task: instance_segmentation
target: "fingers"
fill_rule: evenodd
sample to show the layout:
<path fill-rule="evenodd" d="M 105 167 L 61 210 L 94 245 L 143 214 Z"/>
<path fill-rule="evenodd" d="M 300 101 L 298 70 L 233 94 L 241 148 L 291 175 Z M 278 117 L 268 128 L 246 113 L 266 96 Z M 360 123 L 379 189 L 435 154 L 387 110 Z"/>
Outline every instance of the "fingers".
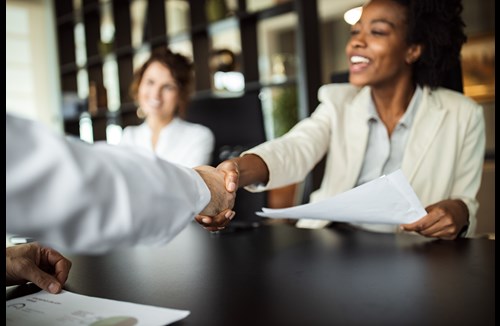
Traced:
<path fill-rule="evenodd" d="M 429 213 L 414 223 L 404 224 L 400 226 L 403 231 L 416 232 L 422 235 L 427 237 L 431 237 L 443 239 L 455 239 L 457 234 L 455 225 L 453 222 L 453 217 L 444 210 L 438 207 L 434 207 L 429 210 Z"/>
<path fill-rule="evenodd" d="M 232 192 L 236 191 L 238 189 L 239 179 L 239 168 L 237 163 L 233 160 L 228 160 L 221 163 L 217 166 L 217 170 L 222 171 L 225 175 L 224 179 L 225 181 L 227 191 Z"/>
<path fill-rule="evenodd" d="M 229 209 L 227 209 L 212 217 L 200 215 L 195 217 L 195 220 L 206 229 L 210 231 L 216 231 L 224 229 L 231 221 L 235 217 L 235 212 Z"/>
<path fill-rule="evenodd" d="M 201 225 L 205 226 L 206 225 L 210 225 L 212 222 L 212 218 L 208 216 L 202 215 L 196 215 L 195 218 L 196 222 L 197 222 Z"/>
<path fill-rule="evenodd" d="M 7 268 L 9 271 L 9 279 L 16 281 L 10 284 L 23 284 L 30 281 L 42 289 L 55 294 L 61 292 L 62 286 L 56 278 L 43 270 L 40 266 L 45 264 L 39 262 L 28 255 L 22 257 L 18 257 L 15 259 L 7 260 Z"/>
<path fill-rule="evenodd" d="M 200 166 L 195 168 L 204 180 L 211 192 L 211 201 L 194 219 L 206 229 L 210 231 L 216 231 L 225 228 L 234 217 L 235 213 L 232 209 L 234 206 L 238 184 L 239 171 L 236 163 L 231 161 L 223 161 L 217 168 Z"/>
<path fill-rule="evenodd" d="M 429 216 L 427 214 L 425 217 L 413 223 L 407 224 L 402 224 L 401 226 L 402 230 L 409 232 L 420 232 L 426 229 L 433 224 L 430 220 L 426 220 L 426 216 L 427 218 Z M 437 222 L 436 220 L 434 223 Z"/>
<path fill-rule="evenodd" d="M 195 169 L 203 179 L 210 191 L 211 197 L 210 201 L 206 207 L 198 215 L 215 216 L 225 209 L 232 208 L 234 204 L 236 193 L 227 191 L 226 188 L 225 174 L 224 172 L 213 167 L 196 167 Z"/>
<path fill-rule="evenodd" d="M 237 185 L 238 183 L 238 175 L 234 173 L 227 173 L 225 177 L 226 187 L 227 191 L 232 192 L 236 191 L 238 187 Z"/>
<path fill-rule="evenodd" d="M 235 212 L 229 209 L 223 211 L 217 215 L 213 217 L 212 225 L 215 225 L 219 227 L 226 227 L 231 221 L 234 217 L 235 216 Z"/>
<path fill-rule="evenodd" d="M 40 260 L 39 264 L 31 263 L 29 270 L 29 277 L 28 279 L 41 288 L 51 293 L 55 294 L 60 293 L 65 282 L 67 281 L 72 264 L 69 260 L 56 250 L 48 247 L 39 246 L 40 254 Z"/>
<path fill-rule="evenodd" d="M 62 288 L 68 277 L 71 266 L 71 262 L 57 251 L 51 248 L 44 247 L 35 242 L 33 243 L 18 245 L 6 248 L 6 281 L 7 285 L 23 284 L 27 282 L 31 282 L 43 289 L 51 293 L 57 293 L 61 292 Z"/>
<path fill-rule="evenodd" d="M 53 294 L 61 293 L 62 286 L 55 277 L 45 272 L 33 265 L 35 267 L 31 270 L 27 271 L 27 279 L 31 279 L 33 283 L 42 289 Z"/>
<path fill-rule="evenodd" d="M 72 264 L 71 261 L 66 258 L 61 254 L 57 251 L 51 248 L 44 248 L 43 253 L 45 256 L 49 265 L 50 266 L 54 266 L 54 276 L 62 286 L 67 281 Z"/>

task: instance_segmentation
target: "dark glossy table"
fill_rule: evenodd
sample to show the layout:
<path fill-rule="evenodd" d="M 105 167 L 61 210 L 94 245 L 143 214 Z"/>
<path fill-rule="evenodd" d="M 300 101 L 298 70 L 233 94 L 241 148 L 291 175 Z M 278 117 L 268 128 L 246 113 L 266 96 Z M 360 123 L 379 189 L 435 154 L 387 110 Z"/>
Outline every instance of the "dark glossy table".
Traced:
<path fill-rule="evenodd" d="M 80 294 L 157 306 L 189 310 L 192 314 L 175 325 L 495 325 L 495 241 L 484 239 L 462 239 L 454 241 L 429 240 L 410 235 L 380 234 L 351 229 L 344 226 L 315 230 L 298 229 L 285 224 L 267 225 L 255 229 L 221 234 L 212 234 L 193 223 L 165 247 L 124 249 L 102 256 L 70 256 L 73 266 L 66 289 Z M 6 296 L 20 295 L 21 290 L 16 289 Z"/>

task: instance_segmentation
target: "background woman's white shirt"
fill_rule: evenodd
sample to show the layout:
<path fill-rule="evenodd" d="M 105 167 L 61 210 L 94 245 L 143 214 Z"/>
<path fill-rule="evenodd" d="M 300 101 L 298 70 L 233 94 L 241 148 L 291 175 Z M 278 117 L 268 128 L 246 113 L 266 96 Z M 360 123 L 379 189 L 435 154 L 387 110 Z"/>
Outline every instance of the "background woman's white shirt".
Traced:
<path fill-rule="evenodd" d="M 120 145 L 130 145 L 149 150 L 155 152 L 159 157 L 174 163 L 180 164 L 189 167 L 193 167 L 201 165 L 209 165 L 212 160 L 212 154 L 215 144 L 215 138 L 212 132 L 208 127 L 183 120 L 181 118 L 175 117 L 169 124 L 162 129 L 155 149 L 153 149 L 151 140 L 152 134 L 147 122 L 137 126 L 127 126 L 123 131 L 122 137 Z"/>

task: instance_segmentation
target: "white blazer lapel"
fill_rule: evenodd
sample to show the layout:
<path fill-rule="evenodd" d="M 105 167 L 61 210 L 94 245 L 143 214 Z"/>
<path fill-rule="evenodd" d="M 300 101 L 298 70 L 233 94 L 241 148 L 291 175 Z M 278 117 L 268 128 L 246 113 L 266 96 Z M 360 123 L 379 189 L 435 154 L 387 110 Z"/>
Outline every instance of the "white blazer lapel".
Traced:
<path fill-rule="evenodd" d="M 432 94 L 429 88 L 425 87 L 423 90 L 423 96 L 414 120 L 408 140 L 402 164 L 402 169 L 410 182 L 413 180 L 419 166 L 425 157 L 431 143 L 435 137 L 442 123 L 447 111 L 446 111 Z"/>
<path fill-rule="evenodd" d="M 347 143 L 346 150 L 346 159 L 350 168 L 344 172 L 347 174 L 346 179 L 350 184 L 350 186 L 354 186 L 361 170 L 367 144 L 369 132 L 369 128 L 368 124 L 370 99 L 371 94 L 369 87 L 364 87 L 360 92 L 346 108 L 345 117 L 346 135 L 345 139 Z"/>

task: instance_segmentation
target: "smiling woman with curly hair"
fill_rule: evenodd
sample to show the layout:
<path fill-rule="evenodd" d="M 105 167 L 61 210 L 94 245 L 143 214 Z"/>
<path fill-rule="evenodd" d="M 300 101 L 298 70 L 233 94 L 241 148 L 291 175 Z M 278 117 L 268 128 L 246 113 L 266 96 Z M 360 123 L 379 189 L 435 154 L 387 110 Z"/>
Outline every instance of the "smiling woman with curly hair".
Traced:
<path fill-rule="evenodd" d="M 349 64 L 349 83 L 323 85 L 319 91 L 319 105 L 309 118 L 304 119 L 285 135 L 244 152 L 240 157 L 220 163 L 218 169 L 226 171 L 226 179 L 236 180 L 240 186 L 252 191 L 262 191 L 302 181 L 326 153 L 327 157 L 324 176 L 320 188 L 311 194 L 311 202 L 325 199 L 400 169 L 407 178 L 428 212 L 412 224 L 400 225 L 355 224 L 354 226 L 377 232 L 414 232 L 426 237 L 449 239 L 474 235 L 478 205 L 476 197 L 480 185 L 485 147 L 485 127 L 482 107 L 461 93 L 439 86 L 452 68 L 459 63 L 460 51 L 466 39 L 462 17 L 462 3 L 457 0 L 371 0 L 364 5 L 359 21 L 352 26 L 350 38 L 345 48 Z M 320 220 L 299 220 L 297 226 L 322 227 L 330 222 Z"/>

